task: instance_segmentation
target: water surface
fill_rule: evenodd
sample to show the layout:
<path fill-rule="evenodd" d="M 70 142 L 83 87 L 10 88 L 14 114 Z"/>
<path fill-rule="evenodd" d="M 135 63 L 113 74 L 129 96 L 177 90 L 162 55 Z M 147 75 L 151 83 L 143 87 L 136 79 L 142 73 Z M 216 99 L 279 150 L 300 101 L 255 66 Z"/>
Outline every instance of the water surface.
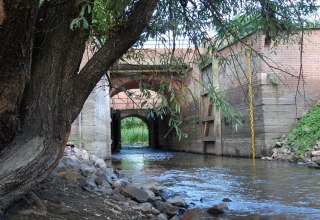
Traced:
<path fill-rule="evenodd" d="M 178 195 L 184 197 L 186 201 L 194 210 L 187 219 L 291 219 L 320 219 L 320 170 L 309 169 L 305 167 L 285 162 L 275 162 L 256 160 L 254 165 L 250 159 L 224 157 L 176 152 L 168 152 L 157 150 L 153 150 L 145 148 L 124 149 L 118 154 L 113 155 L 113 165 L 122 169 L 127 173 L 132 176 L 133 183 L 139 184 L 145 184 L 157 182 L 165 188 L 165 195 L 172 196 Z M 233 201 L 228 203 L 229 209 L 225 216 L 213 217 L 206 213 L 206 208 L 221 202 L 225 198 L 229 198 Z"/>

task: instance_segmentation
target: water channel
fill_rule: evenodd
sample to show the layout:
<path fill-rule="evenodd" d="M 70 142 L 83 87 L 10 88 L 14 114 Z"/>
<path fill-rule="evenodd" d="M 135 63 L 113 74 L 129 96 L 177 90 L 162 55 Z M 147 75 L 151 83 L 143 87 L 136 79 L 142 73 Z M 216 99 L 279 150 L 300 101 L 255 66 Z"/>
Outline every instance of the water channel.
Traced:
<path fill-rule="evenodd" d="M 113 165 L 124 170 L 128 175 L 132 176 L 132 182 L 139 185 L 157 182 L 165 188 L 165 194 L 171 196 L 179 196 L 183 197 L 193 210 L 186 218 L 190 220 L 213 219 L 282 219 L 295 220 L 301 219 L 320 220 L 320 170 L 309 169 L 305 167 L 285 162 L 266 161 L 256 160 L 254 165 L 250 159 L 238 158 L 220 157 L 209 155 L 205 155 L 176 152 L 169 152 L 144 148 L 128 148 L 113 156 Z M 208 215 L 205 209 L 221 202 L 223 198 L 228 198 L 233 201 L 228 203 L 229 209 L 225 215 L 216 217 Z"/>

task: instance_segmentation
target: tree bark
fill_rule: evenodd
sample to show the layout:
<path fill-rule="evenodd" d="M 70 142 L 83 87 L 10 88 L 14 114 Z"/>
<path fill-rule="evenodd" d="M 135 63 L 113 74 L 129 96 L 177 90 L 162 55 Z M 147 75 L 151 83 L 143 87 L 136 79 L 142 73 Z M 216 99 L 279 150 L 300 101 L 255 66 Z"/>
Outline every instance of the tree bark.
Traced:
<path fill-rule="evenodd" d="M 45 1 L 39 9 L 34 0 L 14 1 L 4 1 L 5 14 L 9 15 L 20 10 L 20 14 L 12 17 L 8 16 L 4 20 L 4 25 L 0 27 L 0 38 L 2 46 L 0 50 L 0 75 L 1 79 L 0 90 L 0 97 L 1 101 L 0 108 L 0 163 L 0 214 L 14 201 L 30 190 L 32 186 L 44 179 L 55 165 L 62 153 L 69 134 L 71 125 L 81 110 L 85 101 L 96 84 L 105 72 L 119 58 L 135 43 L 146 26 L 155 7 L 157 0 L 139 0 L 129 15 L 126 26 L 119 31 L 117 36 L 109 39 L 87 64 L 80 73 L 78 73 L 81 60 L 89 35 L 89 30 L 81 28 L 71 31 L 69 26 L 73 18 L 77 16 L 82 7 L 76 4 L 76 0 L 64 1 L 66 0 Z M 25 28 L 20 28 L 18 24 L 25 21 Z M 26 22 L 26 17 L 21 16 L 21 12 L 29 16 Z M 12 45 L 16 48 L 9 50 Z M 15 70 L 15 63 L 19 65 Z M 8 114 L 14 118 L 8 118 Z M 11 56 L 5 58 L 6 54 Z M 13 39 L 8 39 L 9 35 Z"/>
<path fill-rule="evenodd" d="M 37 6 L 36 1 L 25 0 L 11 1 L 7 0 L 3 1 L 1 0 L 1 13 L 2 21 L 0 25 L 0 97 L 0 150 L 13 139 L 20 125 L 19 122 L 19 108 L 25 86 L 26 83 L 29 77 L 32 51 L 33 46 L 34 26 L 37 14 Z"/>

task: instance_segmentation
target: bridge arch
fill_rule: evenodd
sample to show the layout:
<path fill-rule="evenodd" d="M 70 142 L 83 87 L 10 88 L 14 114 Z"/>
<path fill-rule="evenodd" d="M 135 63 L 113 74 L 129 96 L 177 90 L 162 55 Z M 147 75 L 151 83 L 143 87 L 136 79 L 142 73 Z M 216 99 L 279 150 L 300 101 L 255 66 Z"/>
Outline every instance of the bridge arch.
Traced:
<path fill-rule="evenodd" d="M 148 139 L 149 147 L 154 148 L 158 148 L 159 146 L 159 125 L 159 121 L 157 117 L 152 118 L 148 117 L 148 110 L 146 109 L 125 109 L 121 110 L 117 109 L 119 110 L 112 110 L 112 142 L 113 140 L 112 147 L 112 152 L 114 153 L 120 151 L 122 146 L 121 145 L 121 120 L 122 120 L 129 117 L 136 117 L 140 119 L 147 125 L 148 129 Z"/>
<path fill-rule="evenodd" d="M 163 66 L 152 66 L 130 65 L 119 65 L 110 70 L 110 78 L 111 86 L 110 97 L 111 99 L 125 90 L 140 89 L 140 83 L 148 83 L 154 88 L 153 92 L 156 92 L 157 88 L 159 88 L 163 82 L 170 82 L 172 87 L 176 92 L 174 92 L 181 107 L 185 104 L 182 97 L 177 96 L 182 87 L 183 82 L 180 80 L 174 80 L 179 78 L 178 72 L 163 69 Z M 113 140 L 112 151 L 115 152 L 121 149 L 121 119 L 128 117 L 131 115 L 138 117 L 145 121 L 149 128 L 149 147 L 158 148 L 160 136 L 165 136 L 168 130 L 168 122 L 158 119 L 157 117 L 153 118 L 148 118 L 146 107 L 137 106 L 137 108 L 128 109 L 128 108 L 119 109 L 115 108 L 112 109 L 112 142 Z M 165 94 L 168 100 L 170 100 L 170 92 L 166 90 Z"/>

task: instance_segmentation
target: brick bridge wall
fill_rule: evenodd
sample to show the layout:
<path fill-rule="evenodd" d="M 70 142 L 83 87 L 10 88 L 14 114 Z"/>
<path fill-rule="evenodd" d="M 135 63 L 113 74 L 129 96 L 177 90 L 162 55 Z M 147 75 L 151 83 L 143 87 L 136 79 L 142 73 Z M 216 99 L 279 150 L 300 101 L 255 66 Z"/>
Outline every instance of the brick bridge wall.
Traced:
<path fill-rule="evenodd" d="M 260 53 L 266 56 L 267 63 L 263 61 L 260 57 L 253 53 L 251 64 L 253 77 L 254 109 L 254 117 L 256 141 L 256 152 L 258 156 L 271 144 L 275 142 L 275 139 L 289 132 L 303 112 L 310 108 L 316 101 L 320 99 L 320 74 L 319 76 L 320 64 L 319 50 L 320 42 L 320 30 L 315 30 L 309 35 L 305 35 L 302 57 L 302 62 L 304 79 L 300 81 L 300 86 L 298 86 L 298 79 L 300 67 L 300 49 L 298 44 L 283 44 L 279 43 L 276 47 L 265 47 L 264 35 L 250 35 L 246 41 L 252 43 L 254 49 Z M 222 119 L 222 146 L 224 155 L 247 156 L 251 154 L 251 134 L 249 116 L 249 99 L 247 94 L 248 88 L 247 79 L 247 63 L 243 48 L 238 44 L 233 44 L 219 51 L 220 56 L 229 56 L 232 51 L 239 56 L 237 61 L 225 66 L 220 65 L 219 70 L 219 83 L 221 90 L 226 94 L 226 99 L 243 113 L 243 126 L 236 132 L 231 124 L 225 123 Z M 235 71 L 237 71 L 239 77 L 235 77 Z M 270 65 L 277 67 L 272 69 Z"/>

